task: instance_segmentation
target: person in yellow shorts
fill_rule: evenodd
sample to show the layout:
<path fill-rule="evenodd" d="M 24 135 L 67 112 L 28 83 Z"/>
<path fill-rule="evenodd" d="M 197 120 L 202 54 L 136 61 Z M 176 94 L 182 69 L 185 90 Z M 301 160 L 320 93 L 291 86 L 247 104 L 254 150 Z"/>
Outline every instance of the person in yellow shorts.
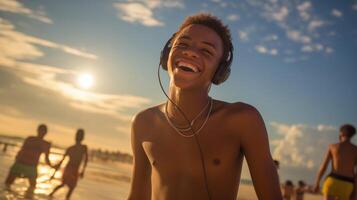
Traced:
<path fill-rule="evenodd" d="M 319 187 L 320 181 L 323 175 L 330 160 L 331 160 L 331 172 L 324 181 L 323 185 L 322 192 L 324 196 L 324 200 L 344 200 L 357 199 L 357 196 L 351 197 L 354 188 L 356 175 L 354 171 L 357 165 L 357 147 L 351 143 L 351 137 L 356 134 L 356 129 L 352 125 L 346 124 L 340 127 L 339 143 L 329 145 L 325 158 L 320 168 L 316 179 L 314 191 L 317 192 L 319 191 Z"/>
<path fill-rule="evenodd" d="M 344 199 L 348 200 L 354 188 L 354 182 L 353 178 L 349 177 L 342 176 L 334 173 L 330 173 L 325 180 L 323 185 L 322 192 L 324 194 L 335 196 L 342 200 Z"/>

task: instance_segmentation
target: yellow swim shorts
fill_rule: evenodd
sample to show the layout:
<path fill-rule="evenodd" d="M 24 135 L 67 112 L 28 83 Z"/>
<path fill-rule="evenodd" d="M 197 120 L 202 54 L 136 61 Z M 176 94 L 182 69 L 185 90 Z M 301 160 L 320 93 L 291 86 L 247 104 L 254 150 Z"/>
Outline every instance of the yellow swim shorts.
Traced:
<path fill-rule="evenodd" d="M 323 184 L 322 192 L 323 194 L 333 196 L 338 197 L 339 200 L 349 200 L 350 198 L 350 196 L 353 191 L 354 184 L 349 181 L 343 180 L 338 179 L 334 177 L 328 176 L 325 180 Z"/>

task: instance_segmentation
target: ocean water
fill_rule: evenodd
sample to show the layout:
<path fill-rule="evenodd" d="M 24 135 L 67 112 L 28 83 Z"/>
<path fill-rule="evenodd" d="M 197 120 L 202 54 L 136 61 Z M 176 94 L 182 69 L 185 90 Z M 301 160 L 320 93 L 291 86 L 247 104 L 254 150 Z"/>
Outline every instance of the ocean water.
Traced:
<path fill-rule="evenodd" d="M 87 166 L 86 173 L 83 179 L 79 179 L 77 186 L 72 195 L 71 199 L 80 200 L 95 200 L 99 199 L 114 200 L 119 200 L 126 199 L 130 187 L 131 165 L 117 162 L 101 162 L 97 161 L 95 162 L 89 162 Z M 65 199 L 68 188 L 64 187 L 57 191 L 53 197 L 49 198 L 48 195 L 53 189 L 55 187 L 60 184 L 61 180 L 62 171 L 58 170 L 53 180 L 49 181 L 50 178 L 55 170 L 44 164 L 43 157 L 40 159 L 40 163 L 38 167 L 38 173 L 37 186 L 31 198 L 26 196 L 26 191 L 29 184 L 28 183 L 27 179 L 18 178 L 8 191 L 5 187 L 4 182 L 10 168 L 13 163 L 18 147 L 9 147 L 7 152 L 0 152 L 0 200 L 7 199 L 7 200 L 28 199 L 42 200 L 46 199 Z M 62 157 L 60 153 L 64 150 L 53 148 L 52 147 L 51 152 L 55 152 L 59 154 L 51 154 L 50 159 L 53 163 L 57 163 Z M 65 166 L 64 162 L 61 166 Z"/>

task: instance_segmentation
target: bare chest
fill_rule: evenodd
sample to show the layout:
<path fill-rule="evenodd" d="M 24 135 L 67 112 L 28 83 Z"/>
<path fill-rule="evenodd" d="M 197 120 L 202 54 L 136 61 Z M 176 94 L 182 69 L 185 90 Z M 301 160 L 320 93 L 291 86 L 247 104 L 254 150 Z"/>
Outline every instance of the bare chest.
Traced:
<path fill-rule="evenodd" d="M 188 138 L 180 136 L 175 130 L 166 123 L 162 123 L 155 128 L 151 129 L 150 138 L 142 143 L 143 148 L 150 162 L 153 171 L 160 173 L 161 175 L 174 176 L 193 176 L 200 175 L 202 170 L 202 160 L 203 158 L 207 170 L 213 174 L 221 174 L 224 172 L 234 171 L 240 168 L 242 157 L 240 150 L 240 143 L 238 138 L 235 133 L 231 133 L 218 123 L 210 122 L 212 123 L 207 124 L 197 136 Z"/>

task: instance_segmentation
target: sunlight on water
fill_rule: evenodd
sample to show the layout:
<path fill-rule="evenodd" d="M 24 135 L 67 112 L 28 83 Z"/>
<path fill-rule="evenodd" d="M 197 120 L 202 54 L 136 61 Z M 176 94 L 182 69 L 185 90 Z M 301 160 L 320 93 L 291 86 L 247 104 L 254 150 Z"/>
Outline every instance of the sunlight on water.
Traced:
<path fill-rule="evenodd" d="M 78 179 L 78 185 L 73 194 L 73 199 L 80 200 L 92 200 L 96 199 L 117 200 L 125 199 L 127 197 L 130 186 L 131 165 L 119 163 L 95 162 L 89 162 L 84 179 Z M 4 184 L 0 184 L 0 200 L 23 200 L 27 199 L 40 200 L 48 200 L 65 199 L 68 190 L 67 186 L 61 189 L 51 198 L 48 196 L 56 186 L 60 185 L 62 181 L 62 176 L 64 168 L 68 160 L 66 158 L 56 173 L 54 169 L 45 164 L 44 156 L 41 156 L 37 170 L 38 170 L 37 186 L 32 195 L 26 192 L 29 185 L 28 180 L 24 178 L 18 178 L 11 187 L 11 190 L 4 187 Z M 6 153 L 0 151 L 0 179 L 4 180 L 8 172 L 14 161 L 15 156 L 18 149 L 14 147 L 9 149 Z M 50 161 L 52 165 L 58 164 L 62 158 L 64 150 L 55 148 L 51 148 Z M 55 172 L 55 177 L 51 180 L 50 179 Z"/>

